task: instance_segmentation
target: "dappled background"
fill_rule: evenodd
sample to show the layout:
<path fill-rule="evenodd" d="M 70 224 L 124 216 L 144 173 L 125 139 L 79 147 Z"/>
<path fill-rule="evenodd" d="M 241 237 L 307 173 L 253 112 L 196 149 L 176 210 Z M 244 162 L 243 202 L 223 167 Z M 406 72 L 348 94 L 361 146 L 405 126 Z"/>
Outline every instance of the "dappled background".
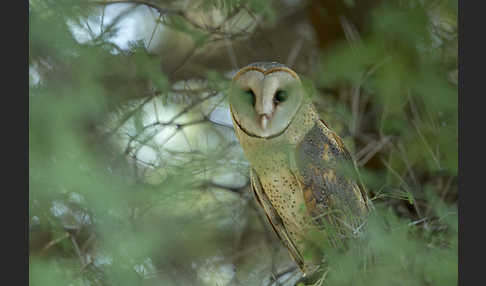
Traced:
<path fill-rule="evenodd" d="M 457 0 L 412 0 L 402 1 L 360 0 L 286 1 L 190 0 L 185 1 L 155 0 L 29 0 L 29 276 L 31 285 L 289 285 L 303 283 L 293 261 L 272 232 L 249 192 L 249 165 L 234 134 L 228 107 L 227 92 L 232 74 L 244 65 L 258 61 L 277 61 L 294 69 L 303 79 L 321 116 L 342 138 L 355 159 L 375 209 L 370 216 L 366 246 L 337 251 L 324 246 L 315 250 L 324 253 L 324 267 L 318 280 L 304 283 L 319 285 L 457 285 L 457 199 L 458 135 Z"/>

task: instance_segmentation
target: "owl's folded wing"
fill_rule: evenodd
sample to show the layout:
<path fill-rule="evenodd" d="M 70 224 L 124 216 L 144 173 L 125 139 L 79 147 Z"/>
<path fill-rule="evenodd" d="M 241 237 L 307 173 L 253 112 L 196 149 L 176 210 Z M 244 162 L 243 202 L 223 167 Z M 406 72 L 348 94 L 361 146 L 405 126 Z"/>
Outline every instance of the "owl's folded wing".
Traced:
<path fill-rule="evenodd" d="M 341 232 L 349 230 L 356 230 L 361 224 L 361 219 L 368 209 L 368 201 L 364 190 L 351 178 L 356 170 L 349 152 L 345 148 L 341 139 L 321 121 L 317 121 L 315 125 L 297 145 L 293 160 L 296 176 L 301 186 L 308 211 L 313 218 L 316 225 L 321 226 L 325 223 L 340 227 Z"/>
<path fill-rule="evenodd" d="M 281 218 L 273 206 L 265 193 L 258 177 L 257 173 L 252 169 L 250 177 L 252 190 L 256 200 L 260 205 L 263 209 L 272 227 L 279 238 L 284 244 L 288 249 L 292 257 L 301 270 L 305 273 L 303 257 L 298 250 L 294 243 L 291 239 L 287 231 Z"/>

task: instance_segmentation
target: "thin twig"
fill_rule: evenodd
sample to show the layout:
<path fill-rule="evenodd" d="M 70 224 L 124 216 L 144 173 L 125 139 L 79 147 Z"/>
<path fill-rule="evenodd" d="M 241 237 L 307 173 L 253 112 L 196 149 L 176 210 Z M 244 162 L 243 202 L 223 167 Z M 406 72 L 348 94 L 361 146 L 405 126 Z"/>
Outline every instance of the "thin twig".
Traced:
<path fill-rule="evenodd" d="M 44 252 L 56 244 L 69 237 L 70 235 L 69 231 L 68 233 L 67 231 L 64 235 L 54 240 L 50 241 L 47 245 L 42 248 L 41 252 Z"/>
<path fill-rule="evenodd" d="M 106 6 L 103 6 L 101 19 L 100 28 L 100 33 L 104 33 L 104 18 L 105 14 Z"/>
<path fill-rule="evenodd" d="M 86 264 L 85 263 L 81 252 L 79 248 L 74 235 L 70 235 L 71 239 L 71 241 L 80 260 L 81 264 L 82 265 Z"/>
<path fill-rule="evenodd" d="M 137 6 L 138 5 L 131 5 L 131 6 L 119 13 L 111 22 L 111 23 L 106 26 L 102 33 L 100 33 L 97 37 L 92 40 L 93 43 L 96 43 L 103 38 L 105 34 L 113 29 L 119 22 L 120 21 L 129 14 L 133 12 Z"/>
<path fill-rule="evenodd" d="M 370 151 L 358 162 L 358 166 L 363 166 L 377 153 L 387 144 L 388 144 L 391 138 L 391 136 L 387 136 L 384 138 Z"/>
<path fill-rule="evenodd" d="M 278 286 L 280 284 L 278 279 L 283 276 L 296 270 L 297 269 L 295 266 L 291 266 L 276 274 L 272 273 L 272 276 L 268 284 L 266 285 L 268 286 L 272 285 L 273 282 L 276 282 Z"/>
<path fill-rule="evenodd" d="M 215 183 L 211 181 L 207 181 L 203 182 L 199 185 L 199 188 L 215 188 L 220 189 L 227 190 L 231 192 L 235 193 L 241 196 L 246 189 L 248 188 L 249 184 L 249 179 L 243 186 L 237 187 Z"/>
<path fill-rule="evenodd" d="M 162 16 L 163 15 L 159 15 L 159 21 L 156 21 L 156 24 L 151 34 L 151 36 L 148 44 L 147 45 L 147 49 L 149 49 L 152 41 L 154 37 L 155 33 L 158 28 L 160 24 L 160 20 Z"/>
<path fill-rule="evenodd" d="M 293 46 L 293 47 L 288 56 L 286 63 L 287 66 L 292 68 L 293 67 L 298 56 L 303 46 L 303 42 L 304 42 L 303 38 L 299 38 L 299 39 Z"/>
<path fill-rule="evenodd" d="M 409 186 L 408 185 L 398 173 L 384 160 L 382 160 L 382 162 L 390 172 L 398 178 L 404 186 L 406 191 L 408 195 L 413 197 L 413 195 Z M 421 213 L 420 209 L 418 208 L 417 203 L 414 198 L 413 204 L 412 204 L 419 217 L 422 218 L 424 217 Z M 427 229 L 427 225 L 425 222 L 424 225 Z"/>
<path fill-rule="evenodd" d="M 101 138 L 104 139 L 104 140 L 113 135 L 132 117 L 142 108 L 151 100 L 154 98 L 152 97 L 147 97 L 142 103 L 133 110 L 124 116 L 117 126 L 107 133 L 102 135 Z"/>
<path fill-rule="evenodd" d="M 234 69 L 238 70 L 239 68 L 235 53 L 232 44 L 232 42 L 226 38 L 225 39 L 226 45 L 225 45 L 227 49 L 227 52 L 231 60 L 232 65 Z"/>
<path fill-rule="evenodd" d="M 439 160 L 434 153 L 429 144 L 420 130 L 420 128 L 416 122 L 414 121 L 416 120 L 412 120 L 412 124 L 413 124 L 417 132 L 417 133 L 424 144 L 427 150 L 430 154 L 433 160 L 436 164 L 439 169 L 441 169 L 441 165 Z"/>
<path fill-rule="evenodd" d="M 357 130 L 359 129 L 360 121 L 359 106 L 361 91 L 361 84 L 358 84 L 352 88 L 352 115 L 351 128 L 351 133 L 354 137 L 358 133 Z"/>
<path fill-rule="evenodd" d="M 419 182 L 418 181 L 416 178 L 415 174 L 409 161 L 402 143 L 403 142 L 399 142 L 398 147 L 402 155 L 402 159 L 406 165 L 409 173 L 413 181 L 415 186 L 420 186 Z"/>
<path fill-rule="evenodd" d="M 198 46 L 194 46 L 189 52 L 187 52 L 183 59 L 170 73 L 168 77 L 170 78 L 168 79 L 172 79 L 176 72 L 182 68 L 186 63 L 195 53 L 198 48 Z"/>

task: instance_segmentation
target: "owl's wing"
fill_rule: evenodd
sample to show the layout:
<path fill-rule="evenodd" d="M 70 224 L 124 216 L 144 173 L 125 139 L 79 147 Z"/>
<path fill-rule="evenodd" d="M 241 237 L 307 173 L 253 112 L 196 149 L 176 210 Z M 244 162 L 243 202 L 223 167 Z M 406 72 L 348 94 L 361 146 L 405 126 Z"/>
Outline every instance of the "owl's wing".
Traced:
<path fill-rule="evenodd" d="M 285 227 L 281 218 L 271 203 L 264 191 L 257 174 L 252 168 L 250 177 L 252 190 L 256 200 L 260 205 L 263 209 L 272 227 L 279 238 L 284 244 L 288 249 L 292 257 L 301 270 L 305 273 L 303 257 L 298 250 L 294 243 L 291 239 Z"/>
<path fill-rule="evenodd" d="M 351 230 L 355 230 L 361 226 L 363 215 L 367 212 L 368 206 L 367 196 L 361 186 L 347 176 L 346 172 L 356 172 L 354 162 L 339 136 L 327 127 L 324 122 L 319 120 L 297 145 L 294 158 L 295 172 L 302 189 L 307 209 L 317 225 L 322 227 L 324 222 L 339 227 L 340 233 Z"/>

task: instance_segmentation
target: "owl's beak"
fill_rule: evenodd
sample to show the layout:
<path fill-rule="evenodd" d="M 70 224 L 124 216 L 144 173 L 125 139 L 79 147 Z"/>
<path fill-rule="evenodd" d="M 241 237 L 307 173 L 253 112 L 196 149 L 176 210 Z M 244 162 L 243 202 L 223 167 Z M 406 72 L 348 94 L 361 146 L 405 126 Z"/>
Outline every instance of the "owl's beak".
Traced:
<path fill-rule="evenodd" d="M 261 116 L 261 127 L 263 130 L 266 129 L 269 121 L 269 119 L 266 114 L 265 114 Z"/>

